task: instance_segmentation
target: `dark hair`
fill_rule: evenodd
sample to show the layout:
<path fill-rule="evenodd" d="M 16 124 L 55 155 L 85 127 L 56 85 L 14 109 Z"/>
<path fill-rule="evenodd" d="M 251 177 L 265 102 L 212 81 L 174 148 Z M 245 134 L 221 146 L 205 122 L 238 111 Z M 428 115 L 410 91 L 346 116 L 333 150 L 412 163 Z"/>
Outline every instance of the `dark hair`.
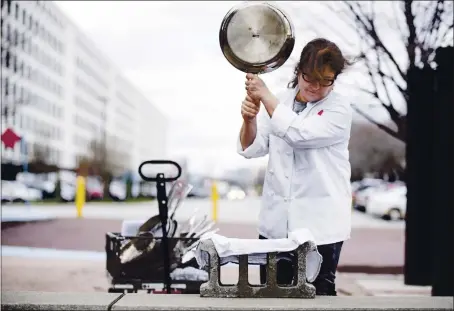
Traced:
<path fill-rule="evenodd" d="M 318 38 L 309 42 L 302 50 L 299 61 L 295 67 L 293 79 L 289 82 L 288 87 L 293 88 L 297 86 L 298 82 L 298 75 L 302 70 L 309 74 L 316 79 L 322 79 L 322 73 L 326 65 L 335 72 L 335 78 L 347 68 L 351 64 L 344 56 L 336 44 L 326 39 Z"/>

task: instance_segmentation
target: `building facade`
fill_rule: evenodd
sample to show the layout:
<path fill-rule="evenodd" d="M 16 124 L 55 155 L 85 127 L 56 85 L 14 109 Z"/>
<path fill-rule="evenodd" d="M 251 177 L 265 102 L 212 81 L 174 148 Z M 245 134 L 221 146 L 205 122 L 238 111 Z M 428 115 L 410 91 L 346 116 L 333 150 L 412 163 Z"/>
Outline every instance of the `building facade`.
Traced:
<path fill-rule="evenodd" d="M 64 168 L 75 168 L 83 157 L 92 157 L 102 151 L 103 159 L 108 159 L 118 172 L 128 170 L 136 171 L 140 163 L 145 160 L 166 158 L 167 118 L 139 91 L 129 82 L 121 72 L 62 12 L 52 1 L 11 1 L 1 0 L 1 73 L 2 133 L 10 127 L 24 139 L 13 150 L 6 149 L 2 143 L 2 161 L 19 163 L 40 156 L 45 158 L 48 163 Z"/>

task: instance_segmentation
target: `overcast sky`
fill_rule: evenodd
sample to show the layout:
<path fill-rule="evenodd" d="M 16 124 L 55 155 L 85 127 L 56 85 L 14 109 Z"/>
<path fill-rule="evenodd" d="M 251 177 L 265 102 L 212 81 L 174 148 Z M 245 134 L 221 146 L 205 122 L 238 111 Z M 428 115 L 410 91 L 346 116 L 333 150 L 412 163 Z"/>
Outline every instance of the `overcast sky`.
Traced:
<path fill-rule="evenodd" d="M 97 45 L 124 73 L 169 119 L 170 125 L 168 152 L 169 157 L 178 156 L 188 157 L 190 168 L 195 171 L 210 172 L 242 166 L 263 164 L 265 159 L 246 160 L 236 154 L 236 142 L 241 124 L 240 106 L 245 94 L 244 86 L 245 74 L 231 66 L 224 57 L 219 46 L 218 37 L 220 24 L 227 11 L 238 2 L 203 1 L 199 2 L 153 1 L 82 1 L 78 2 L 64 1 L 56 1 L 57 4 L 70 19 L 84 31 Z M 296 59 L 306 43 L 317 36 L 310 28 L 321 21 L 315 16 L 322 11 L 321 3 L 313 2 L 298 3 L 294 2 L 278 2 L 278 5 L 286 11 L 295 25 L 296 33 L 296 44 L 291 59 Z M 281 90 L 290 79 L 294 62 L 288 61 L 283 67 L 262 77 L 273 91 Z M 358 42 L 336 42 L 343 48 L 354 51 Z M 355 80 L 346 74 L 343 78 L 347 83 L 356 84 Z M 359 95 L 350 90 L 340 89 L 356 99 Z M 306 9 L 295 10 L 295 5 L 305 6 Z"/>

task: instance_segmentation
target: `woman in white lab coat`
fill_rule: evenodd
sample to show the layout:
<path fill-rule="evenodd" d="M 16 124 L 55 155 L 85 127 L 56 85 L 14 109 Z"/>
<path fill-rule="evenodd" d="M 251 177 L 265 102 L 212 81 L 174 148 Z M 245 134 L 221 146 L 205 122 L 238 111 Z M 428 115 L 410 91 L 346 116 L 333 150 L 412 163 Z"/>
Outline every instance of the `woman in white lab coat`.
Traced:
<path fill-rule="evenodd" d="M 281 94 L 275 96 L 258 76 L 250 74 L 246 76 L 246 85 L 247 95 L 241 106 L 243 122 L 238 140 L 238 153 L 246 158 L 253 158 L 269 155 L 268 165 L 263 188 L 262 203 L 259 219 L 259 238 L 285 238 L 289 232 L 299 228 L 309 229 L 313 235 L 323 262 L 318 276 L 314 283 L 317 295 L 336 295 L 335 284 L 335 276 L 343 242 L 350 238 L 351 224 L 351 209 L 350 168 L 348 148 L 352 118 L 352 111 L 349 99 L 333 91 L 336 79 L 349 64 L 338 47 L 333 43 L 325 39 L 315 39 L 308 43 L 303 49 L 292 79 L 287 90 Z M 289 262 L 280 261 L 278 265 L 278 283 L 287 284 L 292 283 L 293 269 Z M 266 275 L 262 266 L 260 282 L 265 283 Z"/>

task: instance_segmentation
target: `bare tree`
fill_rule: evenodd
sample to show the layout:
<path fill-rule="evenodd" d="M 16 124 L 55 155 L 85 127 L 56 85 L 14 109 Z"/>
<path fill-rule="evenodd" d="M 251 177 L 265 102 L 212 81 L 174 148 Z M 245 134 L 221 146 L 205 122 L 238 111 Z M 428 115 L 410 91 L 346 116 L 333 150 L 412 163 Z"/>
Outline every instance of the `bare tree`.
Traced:
<path fill-rule="evenodd" d="M 106 194 L 108 189 L 109 184 L 113 177 L 122 173 L 128 168 L 129 161 L 129 157 L 127 154 L 120 152 L 114 147 L 118 145 L 114 138 L 110 137 L 105 139 L 95 139 L 91 140 L 88 147 L 90 153 L 79 160 L 78 167 L 86 174 L 90 173 L 101 177 L 104 182 L 104 188 Z"/>
<path fill-rule="evenodd" d="M 318 35 L 326 35 L 330 38 L 335 37 L 347 47 L 356 47 L 360 49 L 354 52 L 357 62 L 357 67 L 367 80 L 367 85 L 359 88 L 388 113 L 390 118 L 397 127 L 394 129 L 378 121 L 361 107 L 355 106 L 355 111 L 390 135 L 402 141 L 406 139 L 406 112 L 399 110 L 399 104 L 408 105 L 408 72 L 413 67 L 429 66 L 434 67 L 434 58 L 437 47 L 453 44 L 453 1 L 417 1 L 408 0 L 404 1 L 381 2 L 377 1 L 328 1 L 320 4 L 325 10 L 307 14 L 309 22 L 304 25 Z M 299 4 L 295 2 L 292 6 L 304 13 L 317 5 L 312 2 Z"/>
<path fill-rule="evenodd" d="M 38 164 L 49 164 L 50 154 L 50 152 L 49 147 L 39 143 L 35 143 L 33 144 L 32 153 L 32 157 L 31 161 Z"/>
<path fill-rule="evenodd" d="M 399 172 L 402 172 L 405 158 L 405 144 L 401 141 L 388 135 L 369 123 L 365 122 L 355 122 L 352 127 L 351 136 L 349 147 L 350 155 L 350 160 L 352 171 L 352 179 L 362 179 L 366 173 L 370 173 L 380 175 L 400 175 Z M 396 128 L 391 124 L 386 124 L 391 129 Z"/>

